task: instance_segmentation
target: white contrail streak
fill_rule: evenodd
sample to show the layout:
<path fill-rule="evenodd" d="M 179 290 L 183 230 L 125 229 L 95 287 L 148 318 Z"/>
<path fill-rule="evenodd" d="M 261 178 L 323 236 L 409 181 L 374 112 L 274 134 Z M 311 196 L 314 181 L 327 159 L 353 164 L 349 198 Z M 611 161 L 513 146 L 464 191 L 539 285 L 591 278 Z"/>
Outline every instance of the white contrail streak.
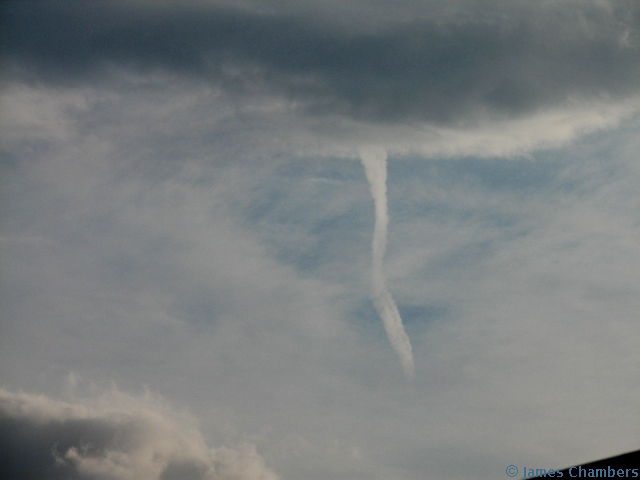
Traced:
<path fill-rule="evenodd" d="M 410 341 L 404 329 L 398 309 L 386 285 L 383 269 L 383 261 L 386 249 L 388 224 L 387 191 L 386 183 L 387 177 L 387 155 L 385 150 L 381 148 L 360 148 L 359 153 L 369 183 L 375 206 L 375 223 L 372 244 L 372 294 L 375 307 L 384 324 L 387 335 L 394 350 L 399 357 L 407 378 L 413 378 L 415 374 L 415 369 Z"/>

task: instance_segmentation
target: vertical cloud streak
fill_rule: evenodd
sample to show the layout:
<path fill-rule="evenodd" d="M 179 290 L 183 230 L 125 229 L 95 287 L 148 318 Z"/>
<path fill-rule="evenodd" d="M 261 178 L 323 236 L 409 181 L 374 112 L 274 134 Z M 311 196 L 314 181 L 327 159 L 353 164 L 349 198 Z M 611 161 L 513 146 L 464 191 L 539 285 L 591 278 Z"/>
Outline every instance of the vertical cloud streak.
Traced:
<path fill-rule="evenodd" d="M 406 377 L 410 379 L 415 376 L 415 369 L 410 341 L 404 329 L 399 311 L 386 285 L 383 269 L 383 261 L 386 249 L 388 225 L 387 192 L 386 182 L 387 178 L 387 152 L 381 148 L 360 148 L 359 153 L 375 204 L 375 223 L 372 244 L 372 294 L 375 307 L 383 322 L 389 340 L 394 350 L 399 357 Z"/>

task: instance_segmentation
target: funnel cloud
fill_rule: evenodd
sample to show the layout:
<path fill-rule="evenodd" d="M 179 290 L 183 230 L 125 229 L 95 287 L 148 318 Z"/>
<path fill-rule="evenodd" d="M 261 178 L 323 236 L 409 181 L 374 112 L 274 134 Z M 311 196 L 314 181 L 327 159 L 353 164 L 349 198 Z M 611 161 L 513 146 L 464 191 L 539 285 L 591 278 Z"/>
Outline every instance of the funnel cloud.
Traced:
<path fill-rule="evenodd" d="M 640 0 L 393 0 L 10 1 L 0 2 L 0 350 L 0 480 L 436 480 L 504 478 L 508 464 L 525 465 L 557 469 L 639 448 L 640 390 L 636 365 L 640 364 L 640 221 Z"/>
<path fill-rule="evenodd" d="M 361 148 L 359 152 L 361 159 L 375 204 L 375 223 L 372 244 L 372 296 L 375 307 L 384 324 L 387 335 L 394 350 L 400 359 L 406 378 L 413 378 L 415 374 L 415 369 L 410 341 L 404 329 L 401 317 L 396 304 L 387 288 L 383 268 L 383 263 L 387 242 L 388 216 L 386 178 L 387 180 L 387 152 L 381 148 Z"/>

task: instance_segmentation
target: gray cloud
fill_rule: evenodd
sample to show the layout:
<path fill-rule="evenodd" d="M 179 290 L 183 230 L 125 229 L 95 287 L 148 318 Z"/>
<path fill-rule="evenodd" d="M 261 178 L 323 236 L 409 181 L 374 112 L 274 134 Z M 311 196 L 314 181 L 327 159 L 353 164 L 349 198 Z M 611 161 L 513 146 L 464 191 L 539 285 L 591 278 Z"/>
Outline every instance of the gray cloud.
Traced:
<path fill-rule="evenodd" d="M 145 71 L 160 69 L 204 78 L 236 97 L 277 97 L 307 115 L 337 115 L 368 122 L 429 122 L 441 125 L 456 125 L 485 118 L 521 116 L 571 100 L 601 98 L 619 99 L 636 94 L 640 85 L 640 10 L 636 2 L 617 2 L 613 4 L 560 2 L 556 4 L 514 2 L 508 6 L 471 2 L 453 3 L 456 7 L 421 6 L 417 3 L 403 2 L 403 17 L 390 15 L 390 20 L 367 23 L 367 17 L 386 7 L 360 2 L 343 7 L 343 16 L 322 9 L 323 2 L 306 2 L 296 8 L 278 8 L 278 4 L 230 6 L 224 3 L 150 6 L 143 4 L 42 4 L 16 3 L 3 9 L 4 53 L 12 65 L 28 66 L 40 75 L 61 81 L 102 78 L 110 67 L 117 66 Z"/>
<path fill-rule="evenodd" d="M 90 479 L 113 480 L 135 479 L 144 480 L 277 480 L 277 476 L 267 468 L 252 444 L 244 443 L 233 449 L 229 448 L 209 449 L 199 431 L 192 425 L 152 398 L 140 398 L 113 391 L 97 398 L 62 402 L 46 397 L 0 390 L 0 455 L 3 460 L 0 464 L 0 475 L 6 480 L 86 480 Z"/>

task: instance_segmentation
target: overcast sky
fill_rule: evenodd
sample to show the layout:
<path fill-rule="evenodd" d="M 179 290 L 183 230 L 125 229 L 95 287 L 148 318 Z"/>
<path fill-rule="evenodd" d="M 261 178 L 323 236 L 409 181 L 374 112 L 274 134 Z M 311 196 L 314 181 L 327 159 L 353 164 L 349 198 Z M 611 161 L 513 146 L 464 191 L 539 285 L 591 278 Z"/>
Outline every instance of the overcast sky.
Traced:
<path fill-rule="evenodd" d="M 412 480 L 507 479 L 506 467 L 560 468 L 640 448 L 640 3 L 620 1 L 380 1 L 366 0 L 203 1 L 186 2 L 4 2 L 0 8 L 0 456 L 0 477 L 30 480 Z M 415 376 L 386 330 L 376 280 L 380 274 L 410 343 Z M 386 160 L 386 183 L 364 169 L 369 155 Z M 383 201 L 388 202 L 388 230 L 381 265 L 373 250 L 384 243 Z"/>

